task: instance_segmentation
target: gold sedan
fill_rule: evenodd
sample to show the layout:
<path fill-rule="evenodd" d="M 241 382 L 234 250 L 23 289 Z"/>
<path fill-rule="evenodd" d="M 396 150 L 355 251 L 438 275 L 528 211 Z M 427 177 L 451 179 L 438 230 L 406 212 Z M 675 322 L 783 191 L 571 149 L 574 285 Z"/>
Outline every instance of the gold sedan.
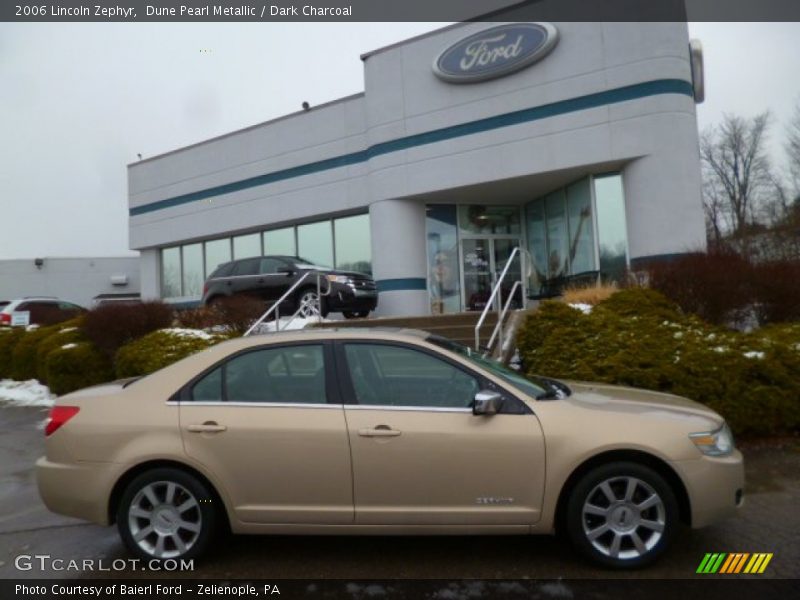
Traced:
<path fill-rule="evenodd" d="M 46 429 L 46 455 L 36 463 L 40 494 L 51 511 L 107 525 L 116 523 L 124 543 L 135 555 L 148 559 L 191 558 L 205 551 L 220 528 L 243 534 L 566 534 L 580 553 L 609 567 L 636 567 L 650 563 L 664 552 L 681 522 L 699 528 L 735 514 L 743 501 L 743 460 L 722 417 L 694 401 L 665 394 L 605 385 L 528 378 L 440 337 L 413 330 L 325 330 L 320 329 L 241 338 L 217 345 L 143 378 L 90 388 L 58 398 Z"/>

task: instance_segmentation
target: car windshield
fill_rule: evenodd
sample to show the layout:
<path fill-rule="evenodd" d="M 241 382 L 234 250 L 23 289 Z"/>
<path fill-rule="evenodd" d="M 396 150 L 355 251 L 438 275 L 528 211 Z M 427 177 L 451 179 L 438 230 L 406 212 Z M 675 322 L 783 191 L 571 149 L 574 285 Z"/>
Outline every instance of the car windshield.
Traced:
<path fill-rule="evenodd" d="M 478 366 L 490 372 L 512 386 L 524 393 L 538 399 L 556 398 L 562 396 L 554 385 L 542 378 L 524 377 L 519 373 L 494 360 L 482 357 L 479 353 L 466 346 L 438 336 L 428 336 L 427 341 L 466 358 Z"/>
<path fill-rule="evenodd" d="M 311 269 L 323 271 L 327 271 L 331 270 L 331 268 L 318 265 L 308 260 L 301 258 L 293 258 L 292 260 L 295 266 L 296 267 L 302 269 Z"/>

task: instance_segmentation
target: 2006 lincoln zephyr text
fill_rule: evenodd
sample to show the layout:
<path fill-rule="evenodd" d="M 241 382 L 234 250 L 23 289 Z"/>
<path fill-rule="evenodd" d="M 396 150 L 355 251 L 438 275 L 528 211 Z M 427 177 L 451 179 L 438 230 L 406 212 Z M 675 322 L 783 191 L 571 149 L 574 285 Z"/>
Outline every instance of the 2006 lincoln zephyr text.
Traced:
<path fill-rule="evenodd" d="M 681 522 L 699 528 L 734 514 L 743 501 L 743 462 L 723 418 L 706 407 L 681 397 L 611 386 L 526 378 L 449 341 L 420 331 L 369 329 L 330 330 L 318 329 L 236 339 L 217 345 L 143 378 L 97 386 L 58 398 L 46 429 L 46 455 L 36 464 L 40 493 L 50 510 L 104 524 L 116 523 L 123 541 L 134 554 L 149 559 L 190 558 L 206 550 L 220 527 L 247 534 L 531 534 L 564 532 L 581 553 L 608 567 L 633 567 L 648 564 L 664 552 Z"/>

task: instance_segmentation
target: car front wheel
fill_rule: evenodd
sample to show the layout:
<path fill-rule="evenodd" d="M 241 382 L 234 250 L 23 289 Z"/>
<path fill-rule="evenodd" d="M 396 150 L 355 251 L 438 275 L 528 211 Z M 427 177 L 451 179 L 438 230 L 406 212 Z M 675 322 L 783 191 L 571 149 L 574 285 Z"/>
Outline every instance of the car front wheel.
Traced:
<path fill-rule="evenodd" d="M 567 532 L 574 546 L 593 561 L 612 568 L 636 568 L 652 563 L 667 549 L 678 524 L 678 508 L 674 492 L 658 473 L 643 465 L 627 462 L 617 462 L 598 467 L 586 474 L 575 486 L 568 501 L 567 512 Z"/>
<path fill-rule="evenodd" d="M 168 468 L 161 468 L 143 473 L 130 482 L 123 493 L 117 512 L 117 523 L 120 535 L 127 548 L 135 555 L 146 560 L 185 559 L 200 555 L 209 545 L 217 524 L 217 508 L 207 487 L 196 478 L 180 470 Z"/>

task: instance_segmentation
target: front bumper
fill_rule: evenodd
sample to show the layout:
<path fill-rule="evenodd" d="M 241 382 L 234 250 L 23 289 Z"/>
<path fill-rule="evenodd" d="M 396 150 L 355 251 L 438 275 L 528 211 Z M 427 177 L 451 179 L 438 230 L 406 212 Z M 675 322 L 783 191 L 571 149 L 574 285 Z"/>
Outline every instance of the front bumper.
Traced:
<path fill-rule="evenodd" d="M 745 481 L 743 456 L 737 449 L 731 455 L 724 457 L 715 457 L 703 456 L 697 460 L 679 461 L 671 463 L 686 484 L 691 510 L 691 523 L 693 528 L 704 527 L 736 515 L 744 502 L 744 487 Z"/>
<path fill-rule="evenodd" d="M 377 290 L 364 290 L 354 289 L 349 286 L 342 284 L 334 283 L 326 300 L 328 309 L 333 312 L 344 311 L 351 311 L 355 312 L 366 311 L 371 311 L 376 308 L 378 301 L 378 294 Z"/>
<path fill-rule="evenodd" d="M 119 475 L 120 465 L 113 463 L 55 463 L 42 456 L 36 463 L 36 476 L 39 493 L 46 507 L 52 512 L 89 521 L 103 525 L 109 525 L 108 504 L 112 488 Z"/>

